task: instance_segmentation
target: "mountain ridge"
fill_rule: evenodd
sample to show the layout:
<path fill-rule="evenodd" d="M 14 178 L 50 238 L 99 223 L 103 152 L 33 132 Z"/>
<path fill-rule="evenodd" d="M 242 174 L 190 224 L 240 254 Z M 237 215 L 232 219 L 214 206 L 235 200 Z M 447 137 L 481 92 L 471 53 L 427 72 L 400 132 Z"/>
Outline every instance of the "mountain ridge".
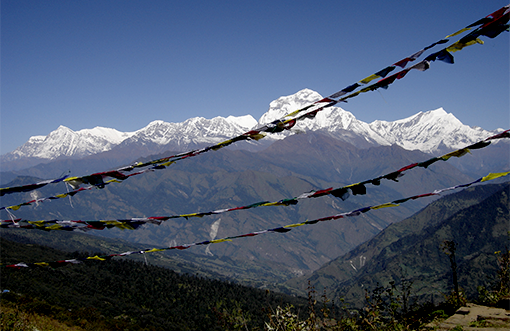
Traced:
<path fill-rule="evenodd" d="M 79 158 L 117 149 L 121 150 L 130 149 L 138 150 L 141 157 L 169 150 L 183 151 L 217 143 L 239 135 L 257 127 L 281 118 L 289 113 L 322 99 L 320 94 L 309 89 L 304 89 L 292 95 L 281 97 L 271 102 L 268 111 L 257 121 L 250 115 L 207 118 L 199 117 L 191 118 L 179 123 L 171 123 L 160 120 L 153 121 L 143 128 L 133 132 L 121 132 L 115 129 L 99 127 L 74 131 L 62 125 L 46 136 L 33 136 L 23 145 L 11 152 L 0 156 L 0 161 L 4 170 L 13 170 L 20 164 L 20 160 L 27 160 L 27 164 L 33 165 L 38 162 L 46 162 L 62 157 Z M 463 124 L 452 114 L 441 108 L 425 112 L 421 112 L 406 118 L 390 122 L 379 120 L 368 123 L 357 120 L 353 114 L 338 107 L 329 107 L 317 113 L 315 118 L 301 120 L 289 131 L 269 135 L 260 142 L 251 142 L 240 148 L 244 149 L 258 145 L 265 147 L 274 141 L 283 139 L 289 135 L 305 131 L 319 131 L 363 148 L 380 145 L 389 145 L 396 144 L 408 150 L 419 150 L 427 153 L 448 151 L 460 148 L 483 139 L 502 130 L 488 131 L 478 127 L 472 128 Z"/>

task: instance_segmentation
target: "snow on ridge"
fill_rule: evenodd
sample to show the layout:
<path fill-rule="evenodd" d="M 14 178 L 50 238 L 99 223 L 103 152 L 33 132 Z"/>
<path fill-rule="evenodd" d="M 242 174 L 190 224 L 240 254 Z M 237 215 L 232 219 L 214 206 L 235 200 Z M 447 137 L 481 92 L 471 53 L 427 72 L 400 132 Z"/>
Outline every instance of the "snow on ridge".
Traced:
<path fill-rule="evenodd" d="M 465 125 L 452 114 L 446 112 L 442 107 L 428 112 L 421 112 L 406 118 L 390 122 L 378 120 L 374 121 L 369 124 L 372 130 L 376 132 L 391 144 L 396 144 L 408 150 L 419 150 L 430 153 L 440 149 L 443 146 L 452 149 L 457 149 L 486 138 L 491 132 L 480 128 L 476 129 Z"/>
<path fill-rule="evenodd" d="M 122 143 L 126 144 L 137 141 L 146 141 L 161 145 L 165 145 L 173 142 L 179 145 L 188 144 L 192 142 L 199 143 L 218 143 L 223 139 L 227 139 L 237 135 L 241 134 L 255 126 L 257 122 L 250 114 L 243 116 L 229 116 L 226 118 L 218 116 L 211 119 L 207 119 L 203 117 L 193 117 L 179 123 L 172 123 L 159 120 L 153 121 L 143 128 L 137 131 Z"/>
<path fill-rule="evenodd" d="M 292 95 L 280 97 L 270 103 L 268 111 L 262 115 L 258 121 L 250 115 L 207 118 L 201 117 L 190 118 L 180 123 L 171 123 L 160 120 L 154 120 L 144 127 L 134 132 L 122 132 L 112 128 L 98 127 L 74 131 L 62 125 L 46 136 L 32 136 L 26 143 L 10 153 L 1 156 L 4 162 L 24 157 L 36 157 L 50 159 L 56 158 L 62 155 L 80 157 L 107 151 L 121 144 L 127 146 L 134 143 L 143 145 L 154 144 L 161 146 L 172 144 L 173 148 L 187 148 L 188 144 L 214 144 L 271 122 L 323 98 L 319 93 L 309 89 L 304 89 Z M 439 150 L 461 148 L 485 138 L 502 130 L 488 131 L 478 127 L 470 127 L 461 123 L 453 114 L 447 112 L 442 108 L 424 112 L 391 122 L 379 120 L 368 123 L 359 120 L 351 113 L 339 107 L 328 107 L 317 113 L 316 118 L 299 121 L 290 131 L 267 135 L 266 140 L 278 140 L 296 132 L 309 131 L 319 131 L 328 133 L 334 137 L 361 147 L 396 144 L 408 150 L 420 150 L 426 152 L 435 152 Z"/>
<path fill-rule="evenodd" d="M 261 125 L 268 124 L 275 120 L 279 119 L 292 112 L 296 110 L 304 107 L 323 98 L 320 94 L 312 90 L 306 88 L 292 95 L 288 96 L 283 96 L 271 102 L 269 109 L 266 113 L 262 115 L 258 122 Z"/>
<path fill-rule="evenodd" d="M 37 136 L 31 136 L 28 141 L 28 143 L 35 143 L 43 141 L 46 137 L 47 136 L 39 135 Z"/>
<path fill-rule="evenodd" d="M 230 115 L 225 119 L 229 122 L 240 126 L 246 129 L 250 129 L 256 126 L 257 125 L 257 121 L 250 115 L 238 116 L 234 116 Z"/>
<path fill-rule="evenodd" d="M 87 134 L 93 136 L 97 136 L 102 137 L 112 143 L 117 144 L 130 137 L 136 133 L 134 132 L 122 132 L 112 128 L 109 128 L 96 126 L 92 129 L 83 129 L 75 132 L 78 134 Z"/>

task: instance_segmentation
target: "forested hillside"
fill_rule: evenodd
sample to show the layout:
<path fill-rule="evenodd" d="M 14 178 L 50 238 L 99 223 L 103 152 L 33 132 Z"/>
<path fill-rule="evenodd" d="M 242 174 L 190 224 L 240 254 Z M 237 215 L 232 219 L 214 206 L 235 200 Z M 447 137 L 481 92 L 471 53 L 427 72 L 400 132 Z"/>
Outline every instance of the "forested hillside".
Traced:
<path fill-rule="evenodd" d="M 62 267 L 54 269 L 48 267 L 16 269 L 1 267 L 1 288 L 10 292 L 2 294 L 2 304 L 16 303 L 17 307 L 62 320 L 71 325 L 76 325 L 91 329 L 130 330 L 224 330 L 225 324 L 234 323 L 245 325 L 250 329 L 262 328 L 268 313 L 277 306 L 291 304 L 306 311 L 306 300 L 271 292 L 242 286 L 237 284 L 190 275 L 181 275 L 169 269 L 121 259 L 106 261 L 87 261 L 81 264 Z M 86 256 L 82 253 L 69 253 L 33 244 L 18 243 L 1 238 L 2 264 L 14 261 L 39 261 L 68 259 Z"/>
<path fill-rule="evenodd" d="M 326 287 L 333 298 L 342 298 L 359 307 L 364 304 L 364 292 L 380 285 L 386 286 L 393 281 L 399 286 L 404 283 L 412 284 L 411 293 L 415 300 L 440 302 L 444 299 L 443 294 L 453 289 L 451 264 L 448 257 L 441 248 L 445 241 L 455 242 L 459 284 L 468 298 L 473 299 L 478 297 L 478 286 L 488 286 L 496 277 L 496 272 L 499 268 L 495 252 L 504 251 L 509 244 L 509 203 L 510 185 L 505 183 L 472 187 L 439 199 L 408 219 L 393 224 L 372 239 L 359 246 L 347 254 L 328 263 L 308 277 L 299 278 L 289 281 L 290 285 L 299 286 L 304 290 L 303 284 L 308 280 L 320 290 Z"/>

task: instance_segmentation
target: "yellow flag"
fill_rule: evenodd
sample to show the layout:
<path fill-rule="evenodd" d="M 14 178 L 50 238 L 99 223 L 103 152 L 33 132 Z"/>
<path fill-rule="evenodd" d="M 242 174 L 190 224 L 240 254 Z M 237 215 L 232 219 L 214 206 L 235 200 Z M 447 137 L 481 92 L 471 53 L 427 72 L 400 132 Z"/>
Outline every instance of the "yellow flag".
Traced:
<path fill-rule="evenodd" d="M 165 251 L 165 249 L 160 249 L 155 248 L 151 249 L 143 252 L 147 253 L 161 251 Z"/>
<path fill-rule="evenodd" d="M 490 173 L 486 176 L 482 178 L 481 182 L 492 180 L 497 178 L 505 176 L 509 174 L 510 174 L 510 172 L 504 172 L 502 173 Z"/>
<path fill-rule="evenodd" d="M 106 259 L 100 257 L 96 255 L 97 256 L 91 257 L 87 257 L 87 259 L 94 260 L 105 261 Z"/>
<path fill-rule="evenodd" d="M 44 222 L 46 221 L 43 220 L 39 220 L 41 221 L 28 221 L 29 224 L 35 225 L 39 227 L 40 227 L 44 226 Z"/>
<path fill-rule="evenodd" d="M 476 39 L 469 41 L 465 43 L 459 41 L 453 44 L 446 49 L 449 52 L 454 53 L 454 52 L 462 50 L 465 47 L 473 45 L 477 43 L 480 44 L 484 44 L 484 43 L 481 39 L 477 38 Z"/>
<path fill-rule="evenodd" d="M 211 245 L 213 243 L 219 243 L 229 241 L 233 241 L 230 239 L 217 239 L 216 240 L 212 240 L 210 241 Z"/>
<path fill-rule="evenodd" d="M 456 32 L 445 37 L 445 38 L 449 38 L 460 34 L 466 31 L 472 29 L 467 27 L 465 28 L 464 28 Z"/>
<path fill-rule="evenodd" d="M 35 265 L 44 266 L 44 267 L 49 266 L 49 263 L 43 262 L 37 262 L 39 263 L 34 263 Z"/>
<path fill-rule="evenodd" d="M 279 202 L 268 202 L 270 203 L 261 204 L 261 206 L 276 206 L 282 204 Z"/>
<path fill-rule="evenodd" d="M 122 183 L 122 181 L 120 180 L 114 179 L 110 179 L 112 180 L 105 181 L 105 183 L 110 183 L 114 182 L 118 183 Z"/>
<path fill-rule="evenodd" d="M 284 116 L 286 117 L 290 117 L 296 115 L 303 110 L 301 109 L 299 109 L 286 115 Z"/>
<path fill-rule="evenodd" d="M 400 205 L 398 204 L 390 203 L 387 203 L 379 205 L 375 206 L 369 208 L 373 210 L 384 208 L 391 207 L 396 207 Z"/>
<path fill-rule="evenodd" d="M 58 230 L 62 228 L 63 227 L 59 224 L 56 224 L 46 227 L 46 229 L 53 230 Z"/>
<path fill-rule="evenodd" d="M 366 87 L 362 89 L 358 92 L 363 93 L 364 93 L 368 92 L 372 90 L 372 86 L 367 86 L 369 87 Z"/>
<path fill-rule="evenodd" d="M 362 92 L 358 91 L 353 93 L 352 93 L 346 96 L 341 98 L 340 100 L 339 98 L 339 101 L 343 101 L 346 102 L 345 100 L 349 99 L 350 98 L 355 97 L 361 93 Z"/>
<path fill-rule="evenodd" d="M 298 227 L 304 225 L 306 225 L 306 222 L 302 222 L 304 223 L 298 223 L 284 226 L 284 228 L 291 228 Z"/>
<path fill-rule="evenodd" d="M 178 216 L 183 217 L 200 217 L 200 218 L 204 216 L 203 214 L 196 213 L 192 213 L 190 214 L 183 214 Z"/>
<path fill-rule="evenodd" d="M 101 222 L 106 224 L 108 225 L 112 225 L 120 229 L 124 229 L 133 230 L 134 228 L 128 224 L 127 223 L 115 220 L 106 220 Z"/>
<path fill-rule="evenodd" d="M 359 83 L 364 84 L 366 84 L 373 80 L 381 77 L 381 76 L 374 74 L 373 74 L 369 76 L 360 81 L 359 82 Z"/>
<path fill-rule="evenodd" d="M 457 150 L 450 153 L 444 155 L 440 157 L 442 159 L 446 161 L 447 160 L 453 156 L 456 157 L 461 157 L 468 153 L 470 153 L 470 151 L 468 148 L 464 148 L 464 149 Z"/>
<path fill-rule="evenodd" d="M 163 163 L 160 165 L 167 166 L 168 166 L 174 163 L 175 163 L 175 161 L 171 161 L 169 162 Z"/>
<path fill-rule="evenodd" d="M 99 222 L 104 223 L 108 225 L 112 225 L 117 226 L 115 225 L 123 224 L 122 222 L 115 220 L 102 220 Z"/>
<path fill-rule="evenodd" d="M 229 139 L 229 140 L 224 141 L 217 144 L 213 147 L 211 149 L 215 151 L 229 145 L 229 144 L 233 143 L 233 140 Z"/>

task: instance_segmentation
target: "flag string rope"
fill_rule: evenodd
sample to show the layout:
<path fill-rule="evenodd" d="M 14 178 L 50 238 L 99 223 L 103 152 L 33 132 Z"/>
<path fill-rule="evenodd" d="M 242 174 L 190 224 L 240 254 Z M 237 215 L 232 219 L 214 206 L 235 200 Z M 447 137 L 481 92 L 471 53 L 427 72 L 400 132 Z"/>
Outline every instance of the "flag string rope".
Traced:
<path fill-rule="evenodd" d="M 395 181 L 402 176 L 405 171 L 418 167 L 426 168 L 439 160 L 446 161 L 453 157 L 462 157 L 472 150 L 484 148 L 491 144 L 491 140 L 510 138 L 510 129 L 487 138 L 476 143 L 443 155 L 438 157 L 434 157 L 428 160 L 422 162 L 410 164 L 396 171 L 375 178 L 352 184 L 335 189 L 332 188 L 309 192 L 304 193 L 296 197 L 273 202 L 263 201 L 246 206 L 219 210 L 207 212 L 201 212 L 189 214 L 185 214 L 163 217 L 159 218 L 165 220 L 175 218 L 186 217 L 200 217 L 213 214 L 218 214 L 231 211 L 243 209 L 248 209 L 263 206 L 290 205 L 297 204 L 299 199 L 317 197 L 331 194 L 344 200 L 348 198 L 348 193 L 347 189 L 349 189 L 353 195 L 362 194 L 366 192 L 365 184 L 379 185 L 381 179 L 386 179 Z M 0 207 L 0 210 L 18 210 L 23 206 L 27 206 L 44 202 L 73 196 L 78 192 L 92 189 L 96 186 L 89 186 L 83 188 L 49 197 L 41 198 L 21 203 L 16 205 Z M 37 221 L 40 226 L 46 223 L 55 223 L 56 219 L 51 221 Z M 0 224 L 0 226 L 4 226 L 7 219 Z M 105 182 L 106 185 L 114 180 Z M 137 174 L 133 173 L 131 176 Z"/>
<path fill-rule="evenodd" d="M 510 138 L 510 129 L 495 135 L 487 138 L 476 143 L 438 157 L 434 157 L 425 161 L 408 165 L 390 173 L 371 179 L 337 188 L 330 188 L 306 192 L 296 197 L 273 202 L 265 201 L 259 202 L 244 206 L 217 210 L 206 212 L 200 212 L 167 216 L 158 216 L 137 218 L 110 220 L 92 220 L 88 221 L 78 220 L 40 220 L 34 221 L 22 219 L 17 219 L 11 216 L 11 220 L 0 220 L 0 227 L 7 228 L 17 228 L 51 230 L 80 230 L 84 231 L 91 230 L 101 230 L 114 227 L 133 230 L 138 228 L 142 225 L 147 223 L 158 224 L 171 219 L 181 218 L 200 217 L 265 206 L 284 206 L 295 205 L 302 199 L 315 198 L 330 195 L 346 200 L 349 195 L 349 191 L 354 195 L 362 195 L 366 194 L 366 184 L 379 185 L 382 179 L 392 180 L 398 182 L 398 178 L 402 177 L 405 171 L 418 167 L 427 168 L 434 163 L 441 160 L 446 161 L 453 157 L 462 157 L 474 149 L 486 148 L 494 139 Z M 16 206 L 1 207 L 6 210 L 19 208 L 20 204 Z M 35 203 L 35 201 L 24 203 L 26 204 Z M 64 193 L 61 198 L 65 197 Z"/>
<path fill-rule="evenodd" d="M 263 138 L 266 133 L 275 133 L 290 129 L 295 125 L 296 121 L 308 118 L 314 118 L 318 112 L 362 93 L 375 90 L 379 88 L 386 88 L 397 79 L 401 79 L 412 69 L 423 71 L 428 70 L 431 61 L 440 60 L 449 63 L 453 63 L 453 56 L 449 53 L 460 50 L 467 46 L 484 42 L 477 37 L 482 35 L 493 39 L 509 27 L 508 23 L 510 16 L 510 4 L 456 32 L 389 66 L 364 79 L 329 96 L 288 114 L 283 117 L 263 126 L 217 144 L 200 149 L 190 151 L 146 162 L 140 162 L 115 170 L 96 173 L 80 177 L 69 177 L 20 186 L 0 188 L 0 196 L 12 193 L 27 192 L 51 183 L 56 183 L 63 180 L 71 185 L 76 190 L 83 184 L 89 184 L 103 189 L 107 182 L 120 182 L 132 176 L 157 169 L 163 169 L 177 161 L 204 153 L 213 150 L 217 150 L 239 141 L 248 140 L 258 140 Z M 479 27 L 447 48 L 430 55 L 423 61 L 386 78 L 386 76 L 397 67 L 405 68 L 408 63 L 414 61 L 427 50 L 437 45 L 448 42 L 448 38 L 458 35 L 479 25 Z M 377 78 L 383 79 L 358 91 L 344 96 L 349 93 Z M 128 175 L 124 173 L 142 167 L 151 167 L 145 171 L 141 171 Z M 300 116 L 289 119 L 284 118 L 295 116 L 304 111 L 308 111 Z M 105 183 L 107 177 L 113 178 Z"/>
<path fill-rule="evenodd" d="M 307 221 L 259 231 L 238 235 L 225 237 L 220 239 L 209 240 L 188 244 L 159 248 L 153 248 L 99 256 L 97 255 L 84 258 L 64 260 L 49 262 L 44 262 L 28 263 L 22 262 L 14 264 L 1 264 L 0 267 L 18 269 L 33 267 L 58 267 L 70 264 L 77 264 L 89 260 L 96 260 L 103 261 L 108 260 L 114 257 L 118 257 L 127 256 L 135 254 L 143 254 L 177 249 L 182 250 L 195 246 L 206 245 L 232 241 L 236 239 L 246 238 L 268 233 L 286 233 L 290 231 L 294 228 L 306 225 L 313 225 L 321 222 L 341 219 L 342 218 L 358 216 L 371 210 L 374 210 L 391 207 L 396 207 L 408 201 L 431 196 L 436 196 L 455 189 L 468 187 L 475 184 L 492 180 L 509 175 L 510 172 L 503 172 L 501 173 L 491 173 L 472 182 L 437 190 L 427 193 L 408 197 L 377 205 L 360 208 L 352 211 Z"/>

